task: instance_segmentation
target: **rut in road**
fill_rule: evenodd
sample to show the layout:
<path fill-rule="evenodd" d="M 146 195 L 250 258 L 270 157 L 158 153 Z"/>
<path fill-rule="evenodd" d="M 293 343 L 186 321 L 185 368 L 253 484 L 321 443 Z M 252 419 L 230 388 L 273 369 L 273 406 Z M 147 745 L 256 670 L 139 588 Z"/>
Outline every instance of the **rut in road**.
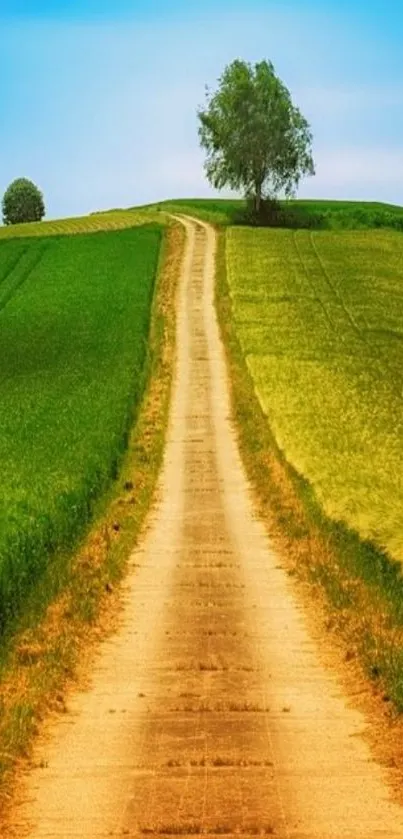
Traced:
<path fill-rule="evenodd" d="M 403 837 L 403 811 L 389 797 L 383 771 L 373 762 L 362 736 L 364 717 L 349 707 L 335 675 L 325 670 L 289 587 L 289 581 L 270 548 L 263 525 L 256 518 L 232 429 L 224 356 L 213 306 L 215 233 L 210 227 L 186 219 L 188 242 L 178 302 L 176 375 L 165 461 L 158 497 L 144 540 L 132 558 L 137 567 L 129 577 L 121 629 L 103 648 L 88 691 L 76 696 L 66 717 L 50 726 L 37 754 L 44 768 L 31 771 L 16 819 L 16 835 L 40 839 L 92 839 L 110 836 L 275 836 L 284 839 L 366 839 Z"/>

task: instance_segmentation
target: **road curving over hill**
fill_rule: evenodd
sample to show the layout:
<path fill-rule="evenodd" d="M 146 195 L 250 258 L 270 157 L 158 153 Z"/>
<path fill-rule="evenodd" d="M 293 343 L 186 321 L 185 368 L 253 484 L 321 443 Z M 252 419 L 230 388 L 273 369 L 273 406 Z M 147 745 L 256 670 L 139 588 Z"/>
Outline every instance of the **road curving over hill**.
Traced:
<path fill-rule="evenodd" d="M 103 837 L 253 836 L 264 835 L 287 839 L 394 839 L 403 836 L 403 811 L 389 796 L 385 772 L 373 761 L 362 735 L 366 722 L 345 697 L 335 674 L 325 669 L 286 576 L 271 548 L 263 524 L 257 519 L 241 462 L 230 416 L 230 403 L 224 355 L 213 305 L 215 234 L 210 226 L 186 218 L 187 246 L 178 298 L 176 375 L 164 466 L 157 500 L 141 543 L 133 555 L 120 628 L 102 648 L 87 690 L 71 698 L 66 716 L 48 726 L 37 748 L 37 769 L 30 771 L 14 823 L 15 835 L 35 839 L 96 839 Z"/>

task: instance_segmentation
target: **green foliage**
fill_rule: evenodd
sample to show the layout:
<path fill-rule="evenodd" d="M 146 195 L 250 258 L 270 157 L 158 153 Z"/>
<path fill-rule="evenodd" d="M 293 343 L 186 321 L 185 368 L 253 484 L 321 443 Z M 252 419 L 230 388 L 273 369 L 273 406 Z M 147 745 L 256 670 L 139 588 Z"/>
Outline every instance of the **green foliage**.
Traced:
<path fill-rule="evenodd" d="M 251 213 L 247 201 L 232 199 L 181 199 L 163 202 L 155 206 L 168 212 L 188 213 L 217 225 L 251 225 L 272 226 L 295 229 L 332 229 L 336 230 L 351 229 L 391 229 L 403 231 L 403 207 L 373 202 L 302 200 L 293 200 L 274 202 L 269 202 L 269 207 L 275 210 L 266 214 L 265 202 L 263 202 L 263 211 L 257 221 L 255 212 Z"/>
<path fill-rule="evenodd" d="M 5 192 L 2 203 L 3 220 L 5 225 L 11 225 L 30 222 L 38 222 L 42 220 L 45 214 L 45 208 L 43 196 L 41 192 L 35 184 L 26 178 L 19 178 L 12 182 Z"/>
<path fill-rule="evenodd" d="M 151 304 L 162 233 L 160 226 L 151 225 L 129 230 L 85 236 L 21 239 L 13 239 L 0 243 L 0 377 L 3 387 L 0 408 L 2 481 L 0 487 L 0 631 L 16 615 L 31 586 L 39 580 L 54 552 L 71 546 L 91 518 L 95 502 L 116 475 L 143 387 Z"/>
<path fill-rule="evenodd" d="M 399 469 L 403 446 L 403 238 L 395 233 L 375 231 L 349 232 L 268 231 L 231 228 L 227 232 L 228 279 L 231 291 L 235 326 L 257 393 L 279 447 L 295 470 L 309 482 L 327 517 L 342 522 L 397 560 L 403 560 L 403 489 Z"/>
<path fill-rule="evenodd" d="M 229 187 L 235 190 L 241 190 L 248 196 L 253 197 L 255 208 L 259 213 L 261 196 L 273 197 L 282 192 L 287 196 L 293 195 L 303 175 L 314 175 L 314 167 L 311 149 L 312 137 L 308 123 L 297 107 L 293 105 L 289 91 L 275 73 L 272 63 L 265 61 L 253 65 L 237 60 L 225 68 L 216 93 L 206 91 L 206 107 L 198 111 L 200 143 L 207 153 L 206 168 L 207 177 L 215 188 Z"/>

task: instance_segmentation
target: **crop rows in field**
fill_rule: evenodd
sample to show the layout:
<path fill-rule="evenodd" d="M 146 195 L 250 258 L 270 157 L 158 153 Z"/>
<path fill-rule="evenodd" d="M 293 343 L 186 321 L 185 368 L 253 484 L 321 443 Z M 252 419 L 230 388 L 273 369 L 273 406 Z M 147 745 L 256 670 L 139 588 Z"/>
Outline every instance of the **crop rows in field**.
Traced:
<path fill-rule="evenodd" d="M 343 521 L 397 558 L 403 559 L 403 482 L 401 472 L 403 443 L 403 236 L 390 232 L 319 232 L 230 228 L 227 234 L 227 264 L 236 328 L 258 395 L 280 447 L 296 469 L 309 480 L 327 514 L 334 519 Z"/>
<path fill-rule="evenodd" d="M 82 233 L 89 233 L 112 230 L 116 230 L 152 223 L 158 221 L 158 215 L 152 211 L 142 211 L 118 210 L 81 217 L 52 221 L 37 222 L 0 227 L 0 240 L 14 238 L 37 237 L 67 235 Z"/>
<path fill-rule="evenodd" d="M 39 579 L 54 551 L 70 547 L 91 516 L 97 497 L 106 489 L 117 470 L 144 381 L 151 303 L 163 228 L 151 225 L 115 232 L 47 238 L 11 239 L 0 243 L 0 459 L 2 475 L 0 486 L 0 632 L 17 612 L 32 584 Z"/>

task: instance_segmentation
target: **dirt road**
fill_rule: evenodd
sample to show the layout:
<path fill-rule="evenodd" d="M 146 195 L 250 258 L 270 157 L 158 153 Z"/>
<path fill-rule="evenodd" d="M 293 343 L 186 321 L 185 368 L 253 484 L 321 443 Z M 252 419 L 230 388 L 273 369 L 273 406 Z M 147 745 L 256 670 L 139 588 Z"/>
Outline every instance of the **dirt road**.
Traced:
<path fill-rule="evenodd" d="M 142 544 L 133 557 L 133 569 L 128 581 L 121 630 L 103 646 L 89 690 L 72 698 L 68 714 L 51 726 L 37 752 L 39 767 L 27 777 L 26 798 L 17 811 L 16 835 L 42 839 L 96 839 L 121 836 L 272 835 L 286 839 L 366 839 L 403 837 L 403 811 L 389 799 L 383 771 L 374 763 L 361 735 L 365 719 L 348 705 L 335 675 L 325 670 L 289 587 L 289 580 L 271 551 L 264 528 L 255 516 L 232 429 L 224 357 L 213 307 L 215 235 L 212 229 L 187 222 L 188 243 L 178 304 L 178 339 L 177 370 L 165 462 L 157 502 Z"/>

